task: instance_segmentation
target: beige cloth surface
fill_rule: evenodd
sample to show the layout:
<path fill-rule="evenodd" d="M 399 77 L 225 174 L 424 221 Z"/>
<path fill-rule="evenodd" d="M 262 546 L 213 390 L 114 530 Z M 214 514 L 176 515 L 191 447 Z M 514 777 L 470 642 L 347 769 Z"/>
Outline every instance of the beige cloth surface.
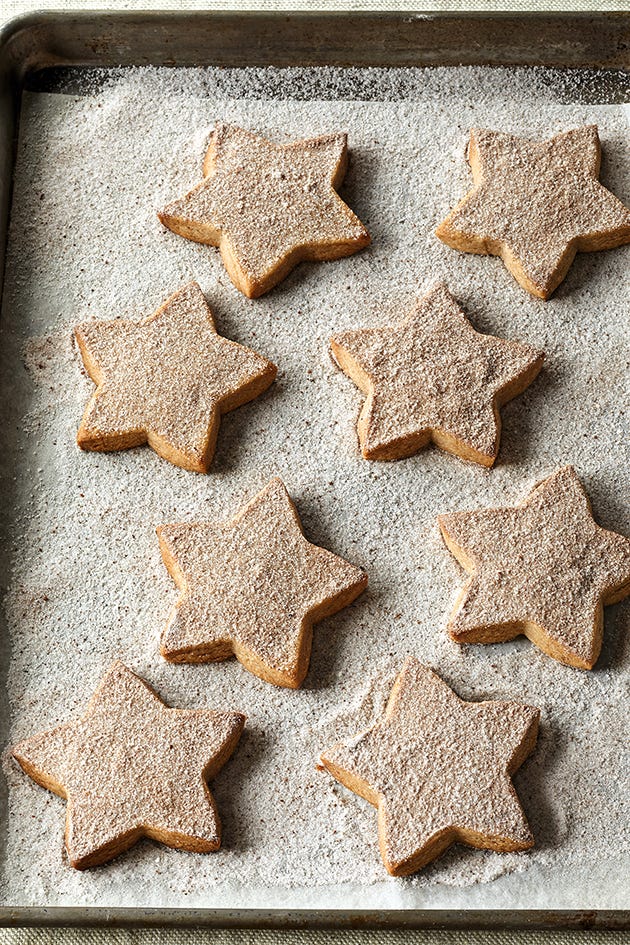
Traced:
<path fill-rule="evenodd" d="M 339 945 L 402 945 L 498 945 L 622 945 L 628 942 L 628 933 L 612 931 L 445 931 L 441 930 L 411 931 L 329 931 L 195 930 L 33 929 L 0 929 L 0 945 L 134 945 L 233 945 Z M 363 11 L 377 10 L 428 11 L 464 11 L 478 9 L 493 11 L 630 11 L 630 0 L 548 0 L 544 3 L 533 0 L 490 0 L 484 3 L 467 0 L 400 0 L 394 3 L 383 0 L 324 0 L 319 2 L 280 0 L 224 0 L 220 2 L 202 2 L 198 0 L 69 0 L 0 0 L 0 24 L 20 14 L 36 10 L 89 9 L 129 10 L 134 9 L 181 9 L 338 10 Z"/>

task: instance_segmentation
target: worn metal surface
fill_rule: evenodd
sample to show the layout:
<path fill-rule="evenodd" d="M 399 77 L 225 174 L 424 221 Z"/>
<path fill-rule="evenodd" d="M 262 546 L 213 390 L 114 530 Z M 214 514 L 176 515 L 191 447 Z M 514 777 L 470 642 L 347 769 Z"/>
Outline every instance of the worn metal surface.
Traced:
<path fill-rule="evenodd" d="M 464 15 L 225 13 L 103 13 L 30 15 L 9 23 L 0 35 L 0 281 L 4 262 L 15 140 L 22 86 L 45 87 L 51 68 L 102 67 L 132 65 L 206 66 L 287 65 L 418 66 L 473 64 L 502 65 L 540 65 L 558 68 L 580 68 L 589 81 L 575 83 L 575 96 L 581 100 L 621 101 L 627 93 L 630 58 L 630 14 L 549 15 L 485 14 Z M 628 913 L 617 911 L 586 911 L 575 908 L 542 909 L 536 906 L 538 878 L 522 885 L 523 903 L 531 908 L 514 910 L 513 890 L 502 902 L 501 883 L 490 909 L 479 910 L 464 892 L 453 909 L 441 894 L 423 909 L 407 908 L 380 911 L 357 909 L 341 898 L 316 911 L 298 907 L 288 911 L 281 896 L 271 906 L 246 895 L 235 909 L 222 905 L 208 910 L 171 910 L 48 908 L 27 909 L 0 908 L 0 921 L 5 924 L 233 925 L 366 927 L 383 925 L 473 927 L 629 927 Z M 0 711 L 7 712 L 3 681 L 7 663 L 6 635 L 0 642 Z M 605 888 L 606 875 L 593 877 L 593 887 Z M 0 819 L 4 819 L 5 798 L 0 795 Z"/>

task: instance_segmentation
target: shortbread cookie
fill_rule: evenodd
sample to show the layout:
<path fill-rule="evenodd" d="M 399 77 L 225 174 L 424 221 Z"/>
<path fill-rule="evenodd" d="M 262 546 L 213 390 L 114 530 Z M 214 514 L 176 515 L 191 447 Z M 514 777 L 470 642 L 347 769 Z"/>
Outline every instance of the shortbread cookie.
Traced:
<path fill-rule="evenodd" d="M 490 701 L 475 703 L 462 701 L 437 675 L 410 656 L 405 663 L 390 696 L 384 717 L 368 730 L 322 753 L 321 762 L 336 780 L 378 808 L 378 830 L 381 855 L 386 868 L 391 875 L 407 875 L 422 868 L 456 842 L 499 851 L 525 850 L 533 845 L 533 838 L 510 778 L 534 748 L 537 738 L 539 709 L 511 702 Z"/>
<path fill-rule="evenodd" d="M 206 781 L 217 773 L 233 753 L 246 721 L 242 713 L 168 708 L 144 681 L 117 660 L 105 673 L 82 718 L 34 736 L 15 746 L 11 751 L 23 769 L 35 782 L 67 799 L 66 846 L 71 865 L 79 870 L 102 864 L 132 846 L 140 837 L 149 837 L 171 847 L 200 853 L 218 850 L 221 840 L 220 820 Z"/>
<path fill-rule="evenodd" d="M 597 126 L 585 126 L 540 142 L 499 132 L 477 129 L 471 131 L 468 156 L 473 176 L 474 187 L 437 228 L 436 236 L 455 249 L 473 253 L 498 255 L 518 282 L 533 295 L 546 299 L 564 279 L 576 253 L 614 248 L 630 241 L 630 211 L 598 181 L 601 153 Z"/>
<path fill-rule="evenodd" d="M 219 123 L 213 132 L 203 166 L 204 181 L 183 198 L 172 203 L 158 214 L 163 224 L 176 233 L 190 240 L 219 247 L 227 271 L 235 286 L 248 297 L 254 298 L 267 292 L 287 276 L 297 263 L 304 260 L 330 260 L 353 254 L 371 242 L 367 230 L 336 192 L 345 175 L 347 166 L 347 135 L 332 134 L 278 146 L 261 136 L 234 126 Z"/>
<path fill-rule="evenodd" d="M 313 624 L 351 603 L 368 584 L 365 572 L 335 555 L 306 541 L 298 514 L 280 478 L 273 480 L 230 521 L 165 525 L 157 528 L 164 563 L 182 592 L 162 635 L 161 652 L 166 659 L 177 662 L 202 662 L 223 660 L 233 655 L 252 673 L 276 685 L 297 688 L 305 677 L 309 664 Z"/>
<path fill-rule="evenodd" d="M 86 369 L 97 385 L 83 417 L 77 436 L 78 445 L 85 450 L 107 451 L 124 449 L 147 443 L 162 457 L 185 469 L 206 472 L 214 453 L 221 415 L 252 400 L 268 388 L 276 376 L 276 366 L 252 350 L 217 335 L 211 311 L 198 285 L 192 282 L 173 295 L 150 317 L 138 322 L 120 319 L 84 323 L 75 329 L 75 335 Z"/>
<path fill-rule="evenodd" d="M 403 321 L 392 326 L 344 331 L 330 340 L 331 351 L 339 366 L 367 395 L 358 423 L 358 433 L 363 457 L 375 460 L 391 460 L 409 456 L 431 442 L 451 453 L 487 466 L 493 465 L 498 452 L 501 422 L 498 408 L 526 388 L 540 371 L 544 357 L 542 353 L 528 346 L 479 333 L 474 330 L 444 283 L 437 283 L 415 306 Z"/>
<path fill-rule="evenodd" d="M 552 658 L 571 666 L 591 670 L 600 654 L 603 631 L 603 605 L 617 602 L 630 593 L 630 540 L 595 524 L 589 500 L 573 468 L 567 465 L 537 484 L 520 506 L 440 515 L 438 521 L 446 545 L 471 576 L 459 596 L 449 623 L 450 635 L 459 643 L 490 643 L 507 641 L 522 633 Z"/>

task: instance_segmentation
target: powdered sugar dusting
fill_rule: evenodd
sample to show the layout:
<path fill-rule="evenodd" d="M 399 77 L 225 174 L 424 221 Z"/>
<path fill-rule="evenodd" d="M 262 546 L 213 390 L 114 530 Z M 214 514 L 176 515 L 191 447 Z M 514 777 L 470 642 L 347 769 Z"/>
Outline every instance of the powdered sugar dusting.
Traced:
<path fill-rule="evenodd" d="M 219 336 L 215 330 L 211 313 L 198 286 L 191 282 L 168 299 L 157 312 L 138 322 L 125 319 L 87 322 L 75 327 L 75 335 L 99 388 L 85 412 L 81 427 L 81 444 L 90 448 L 110 449 L 154 439 L 167 446 L 185 468 L 206 468 L 219 425 L 221 410 L 241 404 L 270 385 L 275 375 L 275 367 L 255 352 Z"/>
<path fill-rule="evenodd" d="M 510 386 L 512 395 L 526 386 L 540 367 L 544 355 L 528 346 L 475 332 L 444 283 L 438 283 L 420 300 L 401 322 L 394 326 L 352 330 L 334 337 L 332 344 L 345 350 L 369 382 L 372 396 L 363 409 L 359 429 L 362 448 L 373 459 L 390 449 L 392 454 L 407 455 L 422 435 L 443 432 L 488 458 L 496 455 L 498 436 L 494 405 L 501 402 L 501 393 Z"/>
<path fill-rule="evenodd" d="M 63 805 L 8 762 L 9 809 L 3 896 L 14 902 L 206 905 L 232 889 L 275 888 L 284 907 L 305 890 L 349 884 L 368 906 L 380 892 L 432 902 L 446 886 L 461 888 L 516 870 L 522 883 L 542 869 L 592 875 L 614 850 L 628 849 L 623 806 L 624 680 L 629 655 L 621 640 L 628 603 L 607 609 L 603 656 L 591 674 L 560 666 L 523 639 L 504 645 L 460 648 L 444 631 L 462 574 L 441 542 L 435 522 L 438 512 L 516 504 L 534 482 L 564 463 L 574 463 L 602 525 L 630 535 L 627 436 L 621 405 L 627 400 L 626 330 L 628 249 L 578 256 L 565 281 L 547 304 L 524 293 L 497 259 L 458 254 L 435 238 L 433 229 L 471 184 L 464 152 L 472 125 L 538 138 L 596 122 L 603 143 L 602 183 L 628 203 L 630 166 L 625 115 L 620 107 L 562 104 L 567 88 L 544 73 L 443 69 L 390 73 L 393 92 L 361 102 L 362 90 L 380 89 L 381 78 L 367 70 L 342 81 L 337 72 L 305 73 L 295 100 L 282 96 L 296 76 L 254 71 L 243 74 L 141 70 L 118 76 L 88 96 L 24 96 L 0 350 L 5 439 L 1 459 L 10 541 L 6 566 L 5 638 L 11 640 L 8 744 L 80 712 L 107 666 L 118 657 L 149 681 L 169 705 L 241 711 L 249 717 L 239 748 L 211 785 L 223 824 L 223 849 L 203 857 L 141 843 L 122 858 L 92 873 L 76 874 L 62 861 Z M 455 848 L 412 880 L 387 880 L 378 855 L 374 809 L 314 768 L 320 750 L 374 722 L 408 653 L 438 671 L 463 699 L 505 699 L 541 707 L 539 747 L 514 778 L 537 845 L 529 853 L 501 854 Z M 158 523 L 228 518 L 277 474 L 288 485 L 309 539 L 367 570 L 370 586 L 354 604 L 315 628 L 310 669 L 302 691 L 274 689 L 233 662 L 196 666 L 166 664 L 158 656 L 159 633 L 178 594 L 161 561 L 155 530 Z M 355 428 L 361 395 L 328 358 L 329 337 L 350 327 L 396 323 L 433 279 L 443 277 L 477 329 L 544 349 L 547 363 L 536 383 L 503 409 L 502 453 L 491 472 L 430 448 L 399 463 L 367 463 L 358 453 Z M 92 387 L 70 342 L 72 326 L 88 318 L 142 317 L 192 278 L 201 283 L 221 334 L 261 353 L 279 366 L 278 380 L 264 396 L 224 417 L 213 466 L 206 477 L 176 469 L 144 447 L 117 454 L 82 454 L 74 444 L 78 423 Z M 217 250 L 183 240 L 162 227 L 154 211 L 198 183 L 208 131 L 221 119 L 279 140 L 346 131 L 351 161 L 340 195 L 368 228 L 374 242 L 358 255 L 326 265 L 302 264 L 267 297 L 250 302 L 228 280 Z"/>
<path fill-rule="evenodd" d="M 386 863 L 397 872 L 406 872 L 422 858 L 432 859 L 427 851 L 439 844 L 441 835 L 471 834 L 488 845 L 520 850 L 532 845 L 531 833 L 508 779 L 534 747 L 538 725 L 538 709 L 507 702 L 466 703 L 457 698 L 444 682 L 412 656 L 406 660 L 390 698 L 386 714 L 368 732 L 326 749 L 322 755 L 322 761 L 342 783 L 364 790 L 383 815 L 378 825 Z"/>
<path fill-rule="evenodd" d="M 168 710 L 138 677 L 117 660 L 105 673 L 83 714 L 48 732 L 38 732 L 14 748 L 17 760 L 38 780 L 52 784 L 68 801 L 67 849 L 71 862 L 84 866 L 107 857 L 108 849 L 124 849 L 144 833 L 172 843 L 178 837 L 183 845 L 195 849 L 215 850 L 220 844 L 220 827 L 212 800 L 207 795 L 203 775 L 216 773 L 231 755 L 245 721 L 242 715 L 204 710 Z"/>
<path fill-rule="evenodd" d="M 572 247 L 577 245 L 581 249 L 599 249 L 630 242 L 630 211 L 608 190 L 599 183 L 599 144 L 596 126 L 586 126 L 539 142 L 494 131 L 472 129 L 470 147 L 478 156 L 475 186 L 438 229 L 440 236 L 451 245 L 478 251 L 480 245 L 494 252 L 499 248 L 516 260 L 532 288 L 545 297 L 555 288 Z"/>
<path fill-rule="evenodd" d="M 305 539 L 293 506 L 280 479 L 275 479 L 230 521 L 160 526 L 159 533 L 164 557 L 181 588 L 183 596 L 172 614 L 161 641 L 161 651 L 171 659 L 194 662 L 234 653 L 253 671 L 279 684 L 298 686 L 306 672 L 310 650 L 310 628 L 317 615 L 331 614 L 353 601 L 366 585 L 365 572 L 325 550 L 314 546 Z"/>
<path fill-rule="evenodd" d="M 317 258 L 325 253 L 347 255 L 370 241 L 365 228 L 332 188 L 346 162 L 346 139 L 344 134 L 324 136 L 309 140 L 280 145 L 237 127 L 218 123 L 204 161 L 204 181 L 184 197 L 168 205 L 159 215 L 164 224 L 181 235 L 214 245 L 228 246 L 230 256 L 248 283 L 265 284 L 290 255 Z"/>

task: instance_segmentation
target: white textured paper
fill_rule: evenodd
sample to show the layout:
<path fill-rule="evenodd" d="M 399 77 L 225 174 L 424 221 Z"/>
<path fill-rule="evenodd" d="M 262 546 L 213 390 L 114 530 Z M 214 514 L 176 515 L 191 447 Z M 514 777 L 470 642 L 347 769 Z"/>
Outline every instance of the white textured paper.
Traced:
<path fill-rule="evenodd" d="M 137 72 L 89 97 L 30 95 L 24 101 L 4 305 L 0 394 L 9 414 L 3 460 L 13 539 L 5 614 L 12 650 L 9 678 L 11 742 L 80 712 L 109 661 L 119 656 L 174 705 L 242 709 L 249 723 L 238 751 L 212 785 L 224 826 L 223 850 L 208 856 L 181 853 L 146 842 L 103 868 L 82 874 L 69 868 L 63 852 L 64 803 L 32 783 L 7 759 L 10 802 L 3 894 L 11 904 L 309 907 L 488 907 L 608 908 L 624 905 L 609 860 L 627 850 L 624 769 L 627 604 L 607 609 L 603 656 L 591 674 L 558 665 L 523 639 L 501 646 L 460 648 L 446 636 L 444 623 L 464 576 L 440 541 L 434 518 L 439 511 L 517 503 L 535 481 L 566 461 L 576 464 L 601 524 L 628 534 L 627 356 L 627 249 L 579 256 L 562 286 L 547 304 L 526 294 L 497 259 L 459 255 L 433 237 L 433 228 L 469 186 L 464 146 L 472 123 L 540 136 L 588 122 L 598 122 L 604 146 L 603 182 L 628 202 L 630 156 L 622 107 L 558 104 L 556 85 L 531 74 L 465 69 L 409 74 L 391 101 L 294 101 L 268 97 L 272 74 L 248 76 L 257 98 L 229 99 L 240 85 L 222 73 L 220 94 L 213 78 L 162 71 Z M 456 847 L 412 880 L 388 880 L 378 857 L 375 810 L 314 768 L 319 749 L 369 723 L 381 710 L 396 671 L 410 651 L 437 670 L 464 698 L 510 698 L 541 706 L 539 748 L 514 779 L 538 844 L 531 853 L 504 855 Z M 310 673 L 301 692 L 277 689 L 248 674 L 236 661 L 204 666 L 168 665 L 159 659 L 157 638 L 177 593 L 161 562 L 154 529 L 158 523 L 230 515 L 275 474 L 282 474 L 302 517 L 307 536 L 368 570 L 370 589 L 353 606 L 316 627 Z M 355 425 L 363 395 L 331 364 L 326 345 L 333 330 L 397 320 L 431 278 L 444 277 L 478 329 L 531 343 L 547 353 L 547 366 L 530 389 L 504 409 L 503 441 L 496 469 L 488 471 L 430 449 L 399 463 L 367 463 L 358 454 Z M 73 437 L 91 387 L 70 341 L 72 325 L 89 317 L 142 317 L 191 277 L 199 280 L 223 333 L 277 362 L 279 378 L 268 394 L 224 418 L 212 471 L 205 477 L 175 469 L 145 448 L 119 454 L 80 454 Z M 161 227 L 154 210 L 198 182 L 208 130 L 219 117 L 278 138 L 348 130 L 352 165 L 341 193 L 372 232 L 372 247 L 344 261 L 300 266 L 281 286 L 260 300 L 247 301 L 231 286 L 216 250 L 186 242 Z M 303 99 L 317 79 L 304 75 Z M 323 80 L 334 98 L 335 73 Z"/>

